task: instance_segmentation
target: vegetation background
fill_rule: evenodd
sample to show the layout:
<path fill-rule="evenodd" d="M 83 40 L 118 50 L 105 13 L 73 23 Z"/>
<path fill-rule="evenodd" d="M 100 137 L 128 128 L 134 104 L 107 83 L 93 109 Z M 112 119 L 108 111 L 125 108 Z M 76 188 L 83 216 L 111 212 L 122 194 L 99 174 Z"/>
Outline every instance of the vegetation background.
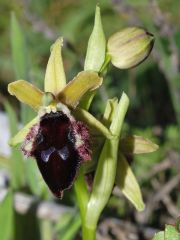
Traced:
<path fill-rule="evenodd" d="M 159 144 L 160 148 L 157 152 L 146 155 L 139 155 L 129 159 L 141 186 L 146 207 L 145 211 L 138 213 L 119 191 L 115 188 L 101 219 L 98 231 L 98 239 L 141 240 L 152 239 L 155 232 L 164 229 L 165 223 L 175 224 L 175 220 L 180 214 L 180 196 L 178 187 L 180 182 L 180 82 L 180 64 L 179 60 L 180 46 L 180 17 L 179 13 L 180 5 L 180 0 L 138 0 L 134 1 L 128 0 L 99 0 L 101 8 L 102 18 L 105 33 L 107 38 L 113 33 L 127 26 L 139 26 L 143 27 L 155 35 L 155 45 L 151 55 L 144 63 L 133 69 L 123 71 L 110 67 L 108 74 L 92 106 L 91 110 L 97 117 L 101 116 L 107 99 L 115 96 L 120 97 L 122 90 L 126 92 L 130 99 L 130 108 L 128 112 L 124 134 L 136 134 L 149 138 Z M 36 239 L 48 240 L 52 239 L 63 240 L 80 239 L 80 220 L 73 188 L 65 193 L 63 201 L 56 200 L 49 192 L 40 175 L 33 160 L 24 160 L 18 149 L 7 149 L 7 138 L 16 133 L 19 125 L 27 122 L 34 115 L 30 110 L 19 105 L 17 101 L 7 93 L 7 84 L 20 78 L 30 81 L 41 88 L 43 87 L 44 74 L 49 55 L 49 48 L 58 36 L 64 36 L 65 44 L 63 51 L 63 57 L 67 77 L 70 81 L 77 73 L 82 70 L 88 39 L 93 27 L 94 15 L 96 1 L 80 0 L 46 0 L 42 1 L 28 0 L 14 0 L 10 1 L 0 0 L 0 153 L 0 240 L 29 240 Z"/>

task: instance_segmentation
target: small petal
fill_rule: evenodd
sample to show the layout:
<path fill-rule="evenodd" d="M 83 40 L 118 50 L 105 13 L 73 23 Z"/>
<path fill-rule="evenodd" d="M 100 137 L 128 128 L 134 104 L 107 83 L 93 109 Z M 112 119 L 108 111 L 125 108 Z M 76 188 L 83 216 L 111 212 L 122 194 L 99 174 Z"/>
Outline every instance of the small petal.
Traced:
<path fill-rule="evenodd" d="M 17 133 L 14 137 L 10 139 L 9 143 L 11 146 L 15 146 L 20 143 L 24 141 L 31 127 L 37 123 L 38 123 L 39 119 L 39 117 L 34 118 L 32 121 L 31 121 Z"/>
<path fill-rule="evenodd" d="M 50 92 L 56 96 L 65 86 L 66 84 L 66 79 L 63 64 L 61 52 L 61 48 L 63 43 L 63 39 L 61 38 L 60 38 L 56 40 L 51 49 L 51 54 L 47 65 L 45 77 L 45 84 L 44 88 L 45 92 Z"/>
<path fill-rule="evenodd" d="M 81 98 L 86 92 L 94 90 L 99 87 L 102 83 L 102 78 L 98 76 L 98 75 L 96 72 L 92 71 L 82 71 L 71 81 L 69 82 L 63 90 L 63 91 L 59 93 L 58 97 L 59 101 L 63 102 L 64 104 L 69 106 L 70 107 L 75 108 L 78 104 Z"/>
<path fill-rule="evenodd" d="M 12 95 L 16 96 L 17 99 L 22 102 L 28 105 L 34 109 L 35 111 L 39 111 L 38 110 L 41 105 L 42 101 L 43 92 L 41 91 L 37 88 L 28 82 L 23 80 L 20 80 L 13 82 L 8 85 L 8 92 Z"/>
<path fill-rule="evenodd" d="M 143 201 L 140 188 L 138 183 L 127 161 L 123 155 L 121 154 L 119 154 L 119 156 L 117 166 L 116 181 L 115 179 L 116 184 L 120 189 L 122 192 L 131 202 L 136 208 L 139 211 L 143 211 L 145 206 Z"/>
<path fill-rule="evenodd" d="M 158 145 L 157 145 L 149 140 L 144 138 L 141 136 L 132 135 L 125 138 L 121 139 L 120 146 L 120 150 L 125 154 L 130 154 L 128 155 L 137 154 L 150 153 L 156 151 L 158 149 Z"/>

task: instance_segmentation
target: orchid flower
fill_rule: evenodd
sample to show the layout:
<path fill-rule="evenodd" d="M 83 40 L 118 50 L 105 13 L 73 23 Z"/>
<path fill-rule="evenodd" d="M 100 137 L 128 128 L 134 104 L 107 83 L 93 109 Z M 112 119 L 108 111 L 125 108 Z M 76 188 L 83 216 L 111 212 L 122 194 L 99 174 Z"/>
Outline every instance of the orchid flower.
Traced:
<path fill-rule="evenodd" d="M 89 133 L 92 129 L 96 130 L 104 135 L 108 135 L 109 133 L 108 129 L 89 113 L 86 111 L 78 107 L 80 100 L 85 93 L 96 89 L 102 84 L 102 78 L 94 71 L 82 71 L 71 81 L 67 85 L 64 71 L 61 53 L 61 48 L 64 40 L 60 37 L 54 44 L 51 49 L 51 54 L 47 66 L 44 83 L 44 92 L 34 86 L 28 82 L 23 80 L 19 80 L 11 83 L 8 86 L 8 90 L 10 94 L 16 96 L 17 99 L 33 108 L 37 112 L 37 116 L 22 129 L 10 140 L 10 144 L 14 146 L 21 142 L 21 148 L 25 156 L 31 156 L 35 158 L 40 171 L 45 181 L 50 189 L 56 196 L 61 198 L 65 189 L 71 187 L 81 163 L 91 160 L 91 154 Z"/>

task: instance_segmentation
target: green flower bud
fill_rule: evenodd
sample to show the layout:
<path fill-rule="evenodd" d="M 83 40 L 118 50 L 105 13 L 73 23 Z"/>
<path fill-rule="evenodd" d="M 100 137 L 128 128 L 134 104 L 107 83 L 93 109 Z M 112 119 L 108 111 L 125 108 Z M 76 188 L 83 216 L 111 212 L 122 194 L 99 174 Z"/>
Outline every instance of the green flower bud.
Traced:
<path fill-rule="evenodd" d="M 149 55 L 152 49 L 154 41 L 154 39 L 153 35 L 145 31 L 144 29 L 135 27 L 130 27 L 114 34 L 109 38 L 107 46 L 108 50 L 108 54 L 110 55 L 112 64 L 118 68 L 123 69 L 125 69 L 133 67 L 137 65 L 146 59 Z"/>

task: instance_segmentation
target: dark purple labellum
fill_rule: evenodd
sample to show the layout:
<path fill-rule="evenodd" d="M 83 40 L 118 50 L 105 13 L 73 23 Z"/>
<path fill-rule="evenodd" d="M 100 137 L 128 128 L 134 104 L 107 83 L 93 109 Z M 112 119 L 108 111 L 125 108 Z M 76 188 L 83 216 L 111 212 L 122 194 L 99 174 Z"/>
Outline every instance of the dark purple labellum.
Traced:
<path fill-rule="evenodd" d="M 46 114 L 41 118 L 38 133 L 35 138 L 32 149 L 31 154 L 36 159 L 38 166 L 45 181 L 54 195 L 61 198 L 63 193 L 63 190 L 68 188 L 72 185 L 81 161 L 82 160 L 75 145 L 76 145 L 76 138 L 73 126 L 75 120 L 72 125 L 72 123 L 67 115 L 61 111 L 57 111 L 59 112 Z"/>

